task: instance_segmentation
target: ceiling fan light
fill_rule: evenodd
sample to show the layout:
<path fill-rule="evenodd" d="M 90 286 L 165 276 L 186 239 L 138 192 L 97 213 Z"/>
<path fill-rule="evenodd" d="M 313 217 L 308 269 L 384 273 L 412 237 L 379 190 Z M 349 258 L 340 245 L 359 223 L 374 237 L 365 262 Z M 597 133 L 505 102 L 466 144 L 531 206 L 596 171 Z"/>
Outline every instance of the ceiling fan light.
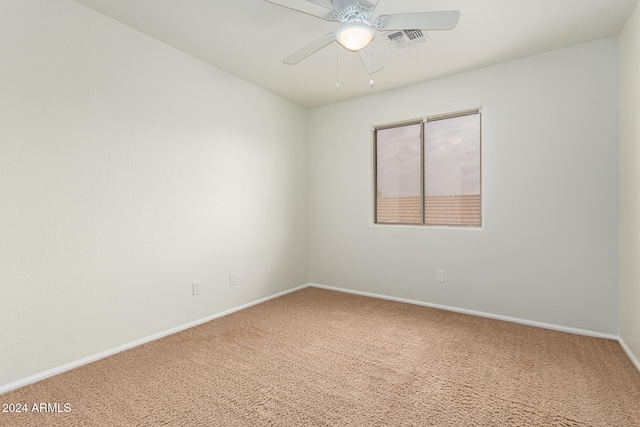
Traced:
<path fill-rule="evenodd" d="M 369 26 L 363 23 L 357 22 L 352 23 L 346 23 L 341 26 L 336 33 L 336 39 L 342 46 L 351 51 L 358 51 L 368 46 L 374 37 L 374 30 Z"/>

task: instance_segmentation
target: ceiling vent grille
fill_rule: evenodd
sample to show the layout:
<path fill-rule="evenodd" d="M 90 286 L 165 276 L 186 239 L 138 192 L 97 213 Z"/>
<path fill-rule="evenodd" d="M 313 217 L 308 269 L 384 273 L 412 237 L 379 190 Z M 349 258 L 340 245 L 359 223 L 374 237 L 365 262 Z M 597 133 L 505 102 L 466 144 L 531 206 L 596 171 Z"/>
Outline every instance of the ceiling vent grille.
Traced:
<path fill-rule="evenodd" d="M 390 45 L 396 49 L 400 50 L 410 46 L 412 47 L 416 45 L 424 42 L 429 39 L 428 35 L 422 32 L 421 30 L 416 29 L 414 30 L 406 30 L 391 32 L 386 34 L 385 37 Z"/>

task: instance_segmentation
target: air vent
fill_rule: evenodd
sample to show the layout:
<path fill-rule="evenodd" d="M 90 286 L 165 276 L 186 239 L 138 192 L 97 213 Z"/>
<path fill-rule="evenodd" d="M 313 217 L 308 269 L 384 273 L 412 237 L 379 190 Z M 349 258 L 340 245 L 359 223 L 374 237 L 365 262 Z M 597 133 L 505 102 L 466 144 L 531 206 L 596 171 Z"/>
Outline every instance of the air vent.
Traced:
<path fill-rule="evenodd" d="M 416 29 L 414 30 L 405 30 L 392 32 L 385 34 L 385 36 L 389 44 L 396 49 L 400 50 L 410 46 L 414 46 L 417 44 L 425 42 L 429 39 L 428 35 L 422 32 L 421 30 Z"/>

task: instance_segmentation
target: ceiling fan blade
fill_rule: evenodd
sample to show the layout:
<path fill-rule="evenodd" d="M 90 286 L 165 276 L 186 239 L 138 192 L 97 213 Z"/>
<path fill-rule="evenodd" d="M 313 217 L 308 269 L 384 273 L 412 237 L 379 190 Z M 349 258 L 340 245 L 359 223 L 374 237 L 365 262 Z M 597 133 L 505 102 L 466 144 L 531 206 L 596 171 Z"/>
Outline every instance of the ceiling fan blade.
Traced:
<path fill-rule="evenodd" d="M 334 11 L 331 9 L 314 2 L 309 1 L 305 0 L 265 0 L 265 1 L 281 6 L 317 17 L 327 20 L 329 18 L 334 15 Z"/>
<path fill-rule="evenodd" d="M 312 42 L 289 56 L 283 60 L 283 62 L 290 65 L 294 65 L 336 40 L 335 33 L 328 33 Z"/>
<path fill-rule="evenodd" d="M 376 7 L 379 1 L 380 0 L 361 0 L 360 3 L 362 5 L 366 7 L 371 7 L 372 9 Z"/>
<path fill-rule="evenodd" d="M 379 16 L 375 23 L 375 27 L 379 30 L 396 30 L 411 29 L 434 30 L 451 30 L 456 26 L 460 16 L 460 12 L 456 10 L 452 11 L 422 12 L 397 14 L 383 15 Z"/>
<path fill-rule="evenodd" d="M 363 63 L 369 74 L 372 74 L 379 71 L 383 68 L 382 62 L 380 56 L 374 50 L 371 42 L 368 46 L 362 49 L 358 52 Z"/>

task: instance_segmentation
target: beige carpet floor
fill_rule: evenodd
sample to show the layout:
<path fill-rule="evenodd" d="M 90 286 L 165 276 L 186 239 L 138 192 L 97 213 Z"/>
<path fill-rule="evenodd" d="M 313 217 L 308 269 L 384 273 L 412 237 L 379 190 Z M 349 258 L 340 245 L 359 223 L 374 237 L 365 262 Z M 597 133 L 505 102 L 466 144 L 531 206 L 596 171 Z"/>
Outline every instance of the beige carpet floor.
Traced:
<path fill-rule="evenodd" d="M 28 403 L 58 403 L 65 413 L 0 413 L 0 426 L 466 426 L 640 426 L 640 375 L 616 341 L 586 337 L 400 303 L 311 288 L 301 290 L 2 395 L 0 403 Z"/>

